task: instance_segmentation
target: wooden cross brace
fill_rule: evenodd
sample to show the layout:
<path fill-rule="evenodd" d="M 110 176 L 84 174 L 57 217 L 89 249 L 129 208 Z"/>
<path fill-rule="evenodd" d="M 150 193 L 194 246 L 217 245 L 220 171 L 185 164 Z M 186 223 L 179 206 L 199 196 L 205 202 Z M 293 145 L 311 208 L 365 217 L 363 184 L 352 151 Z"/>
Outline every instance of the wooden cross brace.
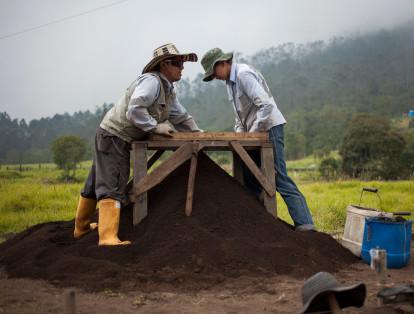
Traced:
<path fill-rule="evenodd" d="M 189 159 L 191 158 L 191 162 L 187 194 L 185 212 L 187 216 L 191 215 L 192 209 L 197 161 L 198 153 L 202 148 L 201 144 L 194 142 L 190 143 L 190 142 L 184 144 L 179 148 L 168 158 L 155 169 L 141 178 L 133 188 L 133 193 L 130 197 L 130 201 L 135 203 L 152 188 L 160 183 L 173 171 Z M 134 225 L 140 222 L 146 215 L 146 211 L 143 215 L 139 207 L 134 206 L 134 221 Z M 163 153 L 158 151 L 152 157 L 148 163 L 149 168 L 155 161 Z M 134 165 L 134 171 L 139 167 L 144 167 L 141 165 Z M 146 200 L 144 205 L 146 208 Z"/>
<path fill-rule="evenodd" d="M 130 201 L 135 201 L 138 196 L 146 192 L 160 183 L 173 171 L 193 156 L 197 157 L 198 152 L 202 149 L 201 145 L 195 142 L 196 143 L 188 143 L 184 144 L 178 149 L 168 158 L 155 169 L 140 180 L 136 186 L 135 184 L 133 196 Z"/>
<path fill-rule="evenodd" d="M 232 141 L 231 140 L 230 145 L 233 149 L 239 156 L 255 177 L 266 193 L 271 197 L 275 195 L 275 190 L 271 183 L 269 181 L 260 170 L 255 163 L 251 158 L 243 147 L 236 141 Z"/>
<path fill-rule="evenodd" d="M 191 159 L 188 181 L 185 211 L 186 216 L 191 216 L 194 198 L 195 179 L 198 161 L 198 153 L 204 149 L 222 150 L 227 148 L 233 150 L 233 167 L 237 159 L 238 171 L 234 173 L 235 178 L 242 184 L 243 179 L 240 175 L 240 162 L 244 163 L 254 176 L 263 189 L 262 197 L 264 205 L 268 212 L 277 217 L 275 193 L 275 180 L 272 144 L 264 139 L 257 142 L 256 136 L 259 140 L 260 138 L 256 133 L 253 139 L 251 134 L 243 134 L 243 136 L 224 133 L 219 135 L 215 134 L 180 134 L 180 138 L 161 141 L 157 141 L 137 142 L 133 143 L 134 153 L 134 173 L 133 184 L 129 184 L 130 189 L 129 200 L 134 203 L 133 223 L 136 225 L 147 216 L 147 192 L 160 183 L 172 172 L 188 160 Z M 260 170 L 245 149 L 246 141 L 252 146 L 260 148 L 262 164 Z M 148 169 L 154 164 L 163 153 L 165 149 L 172 149 L 176 145 L 176 151 L 150 173 L 147 173 Z M 158 149 L 147 162 L 147 148 Z M 216 141 L 211 140 L 216 138 L 212 135 L 219 136 Z"/>

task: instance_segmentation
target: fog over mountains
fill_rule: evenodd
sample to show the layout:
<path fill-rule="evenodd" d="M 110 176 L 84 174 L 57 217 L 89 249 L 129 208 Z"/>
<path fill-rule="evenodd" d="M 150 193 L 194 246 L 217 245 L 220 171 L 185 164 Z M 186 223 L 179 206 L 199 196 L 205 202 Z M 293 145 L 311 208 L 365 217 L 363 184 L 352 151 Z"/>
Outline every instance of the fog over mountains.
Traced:
<path fill-rule="evenodd" d="M 288 121 L 286 128 L 286 145 L 288 158 L 297 158 L 322 150 L 327 151 L 338 148 L 345 128 L 354 113 L 365 112 L 376 114 L 391 119 L 399 118 L 410 109 L 414 109 L 414 23 L 407 23 L 391 30 L 382 30 L 363 35 L 335 38 L 325 41 L 318 41 L 306 44 L 285 44 L 262 50 L 247 58 L 238 53 L 237 62 L 247 62 L 261 70 L 266 79 L 281 110 Z M 25 120 L 16 120 L 5 112 L 0 114 L 0 161 L 9 163 L 16 162 L 39 162 L 51 160 L 49 145 L 52 140 L 60 135 L 74 134 L 92 141 L 96 127 L 110 104 L 98 104 L 94 112 L 82 111 L 72 114 L 57 114 L 52 117 L 31 120 L 28 124 Z M 180 101 L 195 118 L 204 130 L 232 130 L 234 120 L 231 106 L 227 99 L 225 87 L 222 82 L 204 83 L 200 73 L 194 80 L 186 79 L 179 82 L 178 87 Z"/>

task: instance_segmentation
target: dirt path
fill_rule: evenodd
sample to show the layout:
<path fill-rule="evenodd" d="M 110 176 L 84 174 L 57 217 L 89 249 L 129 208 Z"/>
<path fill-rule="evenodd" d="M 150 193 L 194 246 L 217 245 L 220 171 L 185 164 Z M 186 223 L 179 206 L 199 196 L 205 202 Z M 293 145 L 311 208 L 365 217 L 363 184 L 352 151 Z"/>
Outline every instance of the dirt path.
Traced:
<path fill-rule="evenodd" d="M 300 290 L 304 280 L 292 278 L 287 276 L 275 276 L 268 278 L 244 277 L 228 280 L 217 286 L 196 292 L 180 292 L 173 288 L 168 291 L 143 292 L 138 289 L 128 292 L 120 292 L 116 290 L 109 290 L 93 293 L 87 293 L 77 288 L 72 289 L 76 292 L 77 313 L 222 313 L 297 313 L 301 308 L 301 301 Z M 0 282 L 0 313 L 62 313 L 64 306 L 64 297 L 70 288 L 60 288 L 41 280 L 20 279 L 6 278 L 6 274 L 2 272 Z M 353 309 L 347 312 L 382 313 L 399 313 L 390 308 L 376 309 L 376 280 L 374 272 L 365 264 L 359 263 L 351 266 L 346 270 L 341 271 L 335 274 L 336 278 L 343 284 L 353 284 L 362 280 L 367 286 L 368 293 L 364 308 L 359 310 Z M 389 270 L 389 280 L 393 283 L 414 283 L 414 264 L 412 260 L 407 267 L 399 270 Z M 414 308 L 406 305 L 399 307 L 408 312 L 414 312 Z"/>

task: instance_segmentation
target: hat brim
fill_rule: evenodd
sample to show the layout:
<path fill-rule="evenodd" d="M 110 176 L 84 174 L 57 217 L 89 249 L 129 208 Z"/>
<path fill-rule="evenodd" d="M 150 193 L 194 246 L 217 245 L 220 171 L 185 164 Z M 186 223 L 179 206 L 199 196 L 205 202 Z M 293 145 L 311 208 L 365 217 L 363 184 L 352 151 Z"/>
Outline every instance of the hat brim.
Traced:
<path fill-rule="evenodd" d="M 229 52 L 231 53 L 225 53 L 216 59 L 214 61 L 210 67 L 205 73 L 203 79 L 204 82 L 207 82 L 213 80 L 214 71 L 214 67 L 217 62 L 223 61 L 227 61 L 233 59 L 233 52 Z"/>
<path fill-rule="evenodd" d="M 329 293 L 334 293 L 337 300 L 338 304 L 341 309 L 351 306 L 358 307 L 362 307 L 366 296 L 366 287 L 364 283 L 360 283 L 355 285 L 343 287 L 339 287 L 327 290 L 319 293 L 313 296 L 303 307 L 300 313 L 306 313 L 323 312 L 330 311 L 329 304 L 325 298 Z"/>
<path fill-rule="evenodd" d="M 194 53 L 189 53 L 187 54 L 167 54 L 153 58 L 143 69 L 142 74 L 150 72 L 155 68 L 158 63 L 164 60 L 174 57 L 181 57 L 183 60 L 183 62 L 197 62 L 198 58 L 196 54 Z"/>

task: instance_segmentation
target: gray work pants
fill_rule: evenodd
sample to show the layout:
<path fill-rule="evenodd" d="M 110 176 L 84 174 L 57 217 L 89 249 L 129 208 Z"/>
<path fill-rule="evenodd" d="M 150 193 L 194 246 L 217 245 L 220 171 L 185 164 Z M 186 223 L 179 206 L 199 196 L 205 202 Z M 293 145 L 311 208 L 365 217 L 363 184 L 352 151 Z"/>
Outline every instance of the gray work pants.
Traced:
<path fill-rule="evenodd" d="M 95 138 L 95 156 L 87 179 L 81 193 L 82 197 L 97 199 L 98 201 L 102 199 L 109 198 L 125 203 L 127 199 L 127 186 L 130 170 L 130 144 L 101 128 L 98 128 Z"/>

